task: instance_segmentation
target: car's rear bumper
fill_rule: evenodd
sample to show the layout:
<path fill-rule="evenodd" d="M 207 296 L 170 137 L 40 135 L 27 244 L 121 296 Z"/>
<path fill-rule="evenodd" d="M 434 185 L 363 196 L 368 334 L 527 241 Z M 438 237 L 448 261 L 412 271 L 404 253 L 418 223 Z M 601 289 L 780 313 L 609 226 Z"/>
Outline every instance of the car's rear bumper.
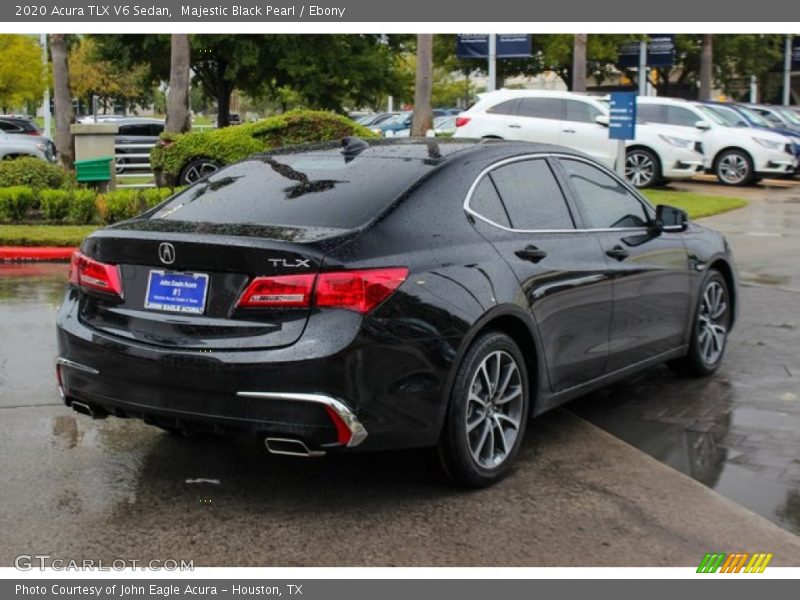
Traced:
<path fill-rule="evenodd" d="M 161 348 L 122 339 L 88 327 L 78 320 L 77 303 L 67 297 L 58 315 L 59 377 L 65 403 L 104 416 L 134 417 L 173 429 L 239 431 L 266 437 L 301 440 L 311 451 L 351 448 L 366 449 L 417 447 L 434 444 L 438 438 L 452 352 L 431 341 L 411 345 L 379 343 L 365 333 L 341 337 L 334 336 L 288 347 L 264 350 L 203 352 Z M 315 336 L 318 329 L 311 319 L 305 336 Z"/>

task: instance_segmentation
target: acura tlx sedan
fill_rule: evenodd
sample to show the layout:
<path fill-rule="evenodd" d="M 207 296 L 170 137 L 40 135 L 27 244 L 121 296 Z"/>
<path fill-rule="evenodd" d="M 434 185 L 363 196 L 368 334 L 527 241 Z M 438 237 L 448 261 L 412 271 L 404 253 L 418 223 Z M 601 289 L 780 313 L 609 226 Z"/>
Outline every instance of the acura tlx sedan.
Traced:
<path fill-rule="evenodd" d="M 348 137 L 340 143 L 297 146 L 254 156 L 220 170 L 138 217 L 98 231 L 85 240 L 71 263 L 70 282 L 58 315 L 58 380 L 66 405 L 91 416 L 135 417 L 173 431 L 241 431 L 258 435 L 271 453 L 312 456 L 338 451 L 435 446 L 447 474 L 462 485 L 483 487 L 506 475 L 520 447 L 529 417 L 664 360 L 682 375 L 704 376 L 718 369 L 736 313 L 737 283 L 727 243 L 721 235 L 690 222 L 680 209 L 651 205 L 615 174 L 575 150 L 520 142 L 420 139 L 368 141 Z"/>

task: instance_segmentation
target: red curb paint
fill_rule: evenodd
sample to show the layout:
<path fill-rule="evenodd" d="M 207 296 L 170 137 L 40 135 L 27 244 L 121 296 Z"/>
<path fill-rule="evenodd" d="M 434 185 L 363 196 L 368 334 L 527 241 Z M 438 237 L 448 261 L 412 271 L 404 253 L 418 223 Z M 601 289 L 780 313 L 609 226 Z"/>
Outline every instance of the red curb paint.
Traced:
<path fill-rule="evenodd" d="M 0 246 L 0 261 L 68 261 L 77 248 L 69 247 L 35 247 L 13 246 Z"/>

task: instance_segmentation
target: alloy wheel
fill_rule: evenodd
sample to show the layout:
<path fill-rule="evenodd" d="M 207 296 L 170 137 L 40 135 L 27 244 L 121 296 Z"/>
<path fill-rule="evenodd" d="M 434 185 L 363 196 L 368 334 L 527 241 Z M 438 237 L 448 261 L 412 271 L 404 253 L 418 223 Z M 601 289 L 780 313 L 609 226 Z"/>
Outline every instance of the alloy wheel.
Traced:
<path fill-rule="evenodd" d="M 726 183 L 735 185 L 743 182 L 750 176 L 750 165 L 744 156 L 734 153 L 726 155 L 720 159 L 718 170 L 719 177 Z"/>
<path fill-rule="evenodd" d="M 714 365 L 719 361 L 724 350 L 727 333 L 727 321 L 728 305 L 724 289 L 718 281 L 711 281 L 707 286 L 704 292 L 698 317 L 697 341 L 699 350 L 704 362 L 709 365 Z"/>
<path fill-rule="evenodd" d="M 519 366 L 514 358 L 508 353 L 500 350 L 491 353 L 484 358 L 474 373 L 469 388 L 465 424 L 470 453 L 477 464 L 486 469 L 495 469 L 504 462 L 513 448 L 519 434 L 524 404 L 522 379 Z"/>
<path fill-rule="evenodd" d="M 626 158 L 625 174 L 628 181 L 637 188 L 642 187 L 646 187 L 652 184 L 655 178 L 656 166 L 652 158 L 647 154 L 635 151 L 628 154 Z"/>

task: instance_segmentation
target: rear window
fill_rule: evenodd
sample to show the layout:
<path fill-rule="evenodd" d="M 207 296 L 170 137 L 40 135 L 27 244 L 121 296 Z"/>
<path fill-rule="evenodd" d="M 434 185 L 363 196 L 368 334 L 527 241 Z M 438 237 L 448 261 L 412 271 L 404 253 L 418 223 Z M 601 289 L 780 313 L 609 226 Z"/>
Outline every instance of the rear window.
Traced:
<path fill-rule="evenodd" d="M 346 158 L 337 150 L 253 157 L 220 170 L 209 178 L 178 194 L 148 218 L 153 219 L 221 224 L 245 224 L 348 229 L 360 227 L 376 217 L 408 188 L 436 166 L 439 161 L 377 156 L 358 156 Z"/>

